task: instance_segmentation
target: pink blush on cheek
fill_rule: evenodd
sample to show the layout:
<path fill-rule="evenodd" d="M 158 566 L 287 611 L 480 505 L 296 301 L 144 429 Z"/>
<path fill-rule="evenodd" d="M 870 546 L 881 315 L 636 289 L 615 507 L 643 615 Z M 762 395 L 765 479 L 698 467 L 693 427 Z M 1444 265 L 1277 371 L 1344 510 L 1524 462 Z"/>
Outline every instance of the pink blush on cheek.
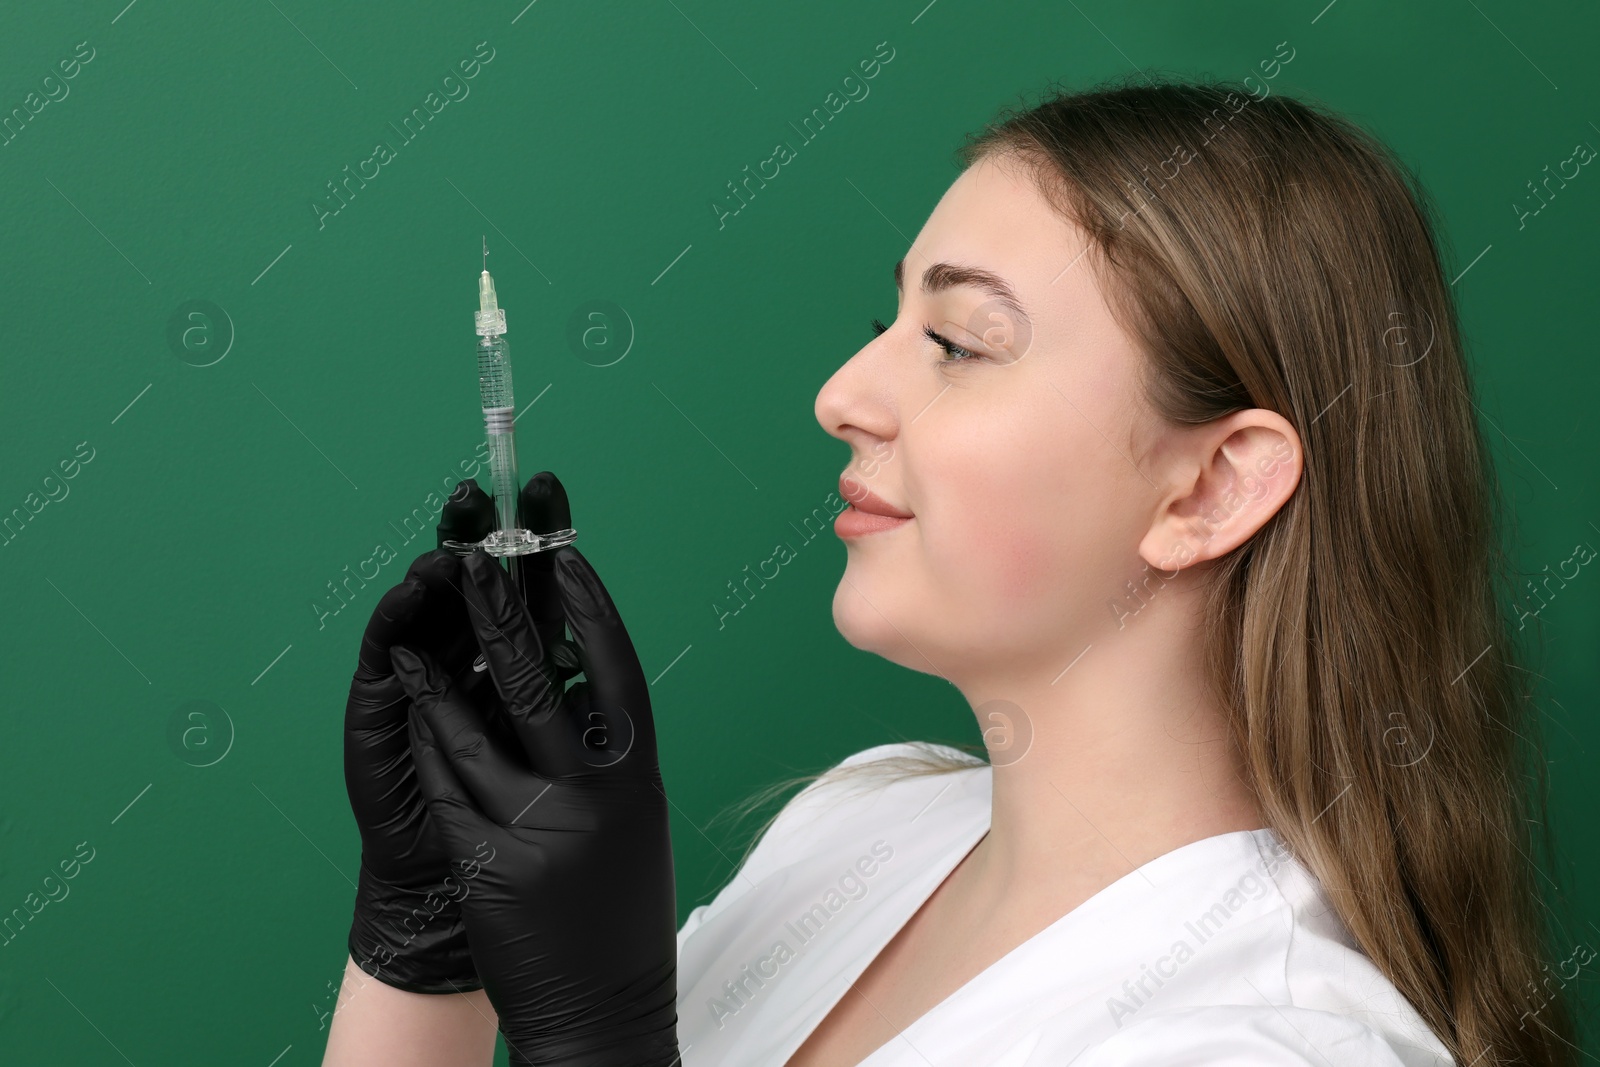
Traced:
<path fill-rule="evenodd" d="M 958 544 L 950 551 L 942 553 L 937 565 L 941 573 L 954 579 L 951 584 L 965 591 L 964 599 L 976 610 L 986 614 L 989 607 L 1007 610 L 1042 595 L 1055 595 L 1058 562 L 1061 546 L 1026 531 L 987 521 L 961 531 Z"/>

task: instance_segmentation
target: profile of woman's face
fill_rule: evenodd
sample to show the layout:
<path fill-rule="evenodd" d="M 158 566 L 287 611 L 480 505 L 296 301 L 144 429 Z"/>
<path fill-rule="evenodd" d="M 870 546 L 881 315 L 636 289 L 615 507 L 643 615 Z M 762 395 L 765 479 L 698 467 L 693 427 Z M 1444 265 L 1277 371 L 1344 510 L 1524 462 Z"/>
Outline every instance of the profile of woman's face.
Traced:
<path fill-rule="evenodd" d="M 940 200 L 902 262 L 898 313 L 891 324 L 834 373 L 817 395 L 814 413 L 825 431 L 849 444 L 852 454 L 844 475 L 914 517 L 894 528 L 846 539 L 848 562 L 832 603 L 835 624 L 850 643 L 910 668 L 940 675 L 958 684 L 1065 665 L 1086 645 L 1118 628 L 1112 605 L 1144 571 L 1140 548 L 1162 500 L 1134 463 L 1155 428 L 1135 378 L 1141 355 L 1111 316 L 1089 268 L 1085 234 L 1050 207 L 1027 176 L 1012 165 L 984 160 L 962 173 Z M 1004 310 L 999 299 L 950 269 L 989 271 L 1007 285 L 1027 317 Z M 923 333 L 927 325 L 973 357 L 951 356 Z"/>

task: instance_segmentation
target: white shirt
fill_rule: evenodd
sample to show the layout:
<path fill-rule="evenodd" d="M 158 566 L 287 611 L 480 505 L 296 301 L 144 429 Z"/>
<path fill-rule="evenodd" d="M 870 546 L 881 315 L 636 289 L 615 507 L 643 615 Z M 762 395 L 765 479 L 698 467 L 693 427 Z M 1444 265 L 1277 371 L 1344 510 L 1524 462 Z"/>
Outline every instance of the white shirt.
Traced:
<path fill-rule="evenodd" d="M 1251 1067 L 1454 1067 L 1454 1061 L 1409 1003 L 1358 948 L 1316 881 L 1269 828 L 1220 834 L 1179 847 L 1120 878 L 1001 958 L 860 1062 L 860 1067 L 1193 1067 L 1223 1064 Z M 678 934 L 678 1032 L 684 1067 L 781 1067 L 989 827 L 992 769 L 986 766 L 868 786 L 834 783 L 791 799 L 727 886 L 708 904 L 695 907 Z M 841 761 L 850 764 L 910 751 L 907 744 L 869 747 Z"/>

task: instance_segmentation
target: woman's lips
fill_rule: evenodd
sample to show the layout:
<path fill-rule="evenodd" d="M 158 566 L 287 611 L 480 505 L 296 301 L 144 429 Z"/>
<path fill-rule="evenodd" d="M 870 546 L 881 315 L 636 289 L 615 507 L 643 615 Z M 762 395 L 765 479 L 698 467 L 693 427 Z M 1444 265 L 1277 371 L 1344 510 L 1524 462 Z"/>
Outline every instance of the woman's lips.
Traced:
<path fill-rule="evenodd" d="M 839 479 L 839 493 L 850 503 L 835 519 L 834 527 L 836 534 L 842 538 L 850 538 L 897 528 L 910 521 L 913 516 L 910 512 L 893 505 L 869 490 L 866 486 L 846 472 Z"/>
<path fill-rule="evenodd" d="M 901 527 L 911 521 L 911 517 L 890 516 L 861 511 L 852 504 L 839 513 L 835 520 L 834 529 L 837 535 L 842 538 L 851 538 Z"/>
<path fill-rule="evenodd" d="M 888 516 L 903 518 L 910 518 L 913 513 L 889 503 L 846 472 L 839 478 L 839 495 L 859 511 Z"/>

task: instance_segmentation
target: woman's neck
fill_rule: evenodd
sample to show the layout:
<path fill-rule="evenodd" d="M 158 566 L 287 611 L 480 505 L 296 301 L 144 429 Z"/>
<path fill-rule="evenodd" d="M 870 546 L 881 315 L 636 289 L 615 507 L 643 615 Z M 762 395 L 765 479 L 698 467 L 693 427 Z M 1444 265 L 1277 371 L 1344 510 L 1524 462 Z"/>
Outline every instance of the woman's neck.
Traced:
<path fill-rule="evenodd" d="M 987 713 L 1002 707 L 1010 717 L 1009 732 L 989 731 L 993 777 L 991 830 L 963 865 L 967 885 L 1000 898 L 1028 887 L 1072 897 L 1091 894 L 1153 859 L 1190 842 L 1232 831 L 1258 829 L 1265 825 L 1232 739 L 1225 711 L 1210 698 L 1197 648 L 1183 642 L 1195 634 L 1174 610 L 1171 626 L 1157 615 L 1140 634 L 1097 643 L 1064 674 L 1054 664 L 1042 667 L 1036 680 L 1020 675 L 967 694 L 987 731 Z"/>

